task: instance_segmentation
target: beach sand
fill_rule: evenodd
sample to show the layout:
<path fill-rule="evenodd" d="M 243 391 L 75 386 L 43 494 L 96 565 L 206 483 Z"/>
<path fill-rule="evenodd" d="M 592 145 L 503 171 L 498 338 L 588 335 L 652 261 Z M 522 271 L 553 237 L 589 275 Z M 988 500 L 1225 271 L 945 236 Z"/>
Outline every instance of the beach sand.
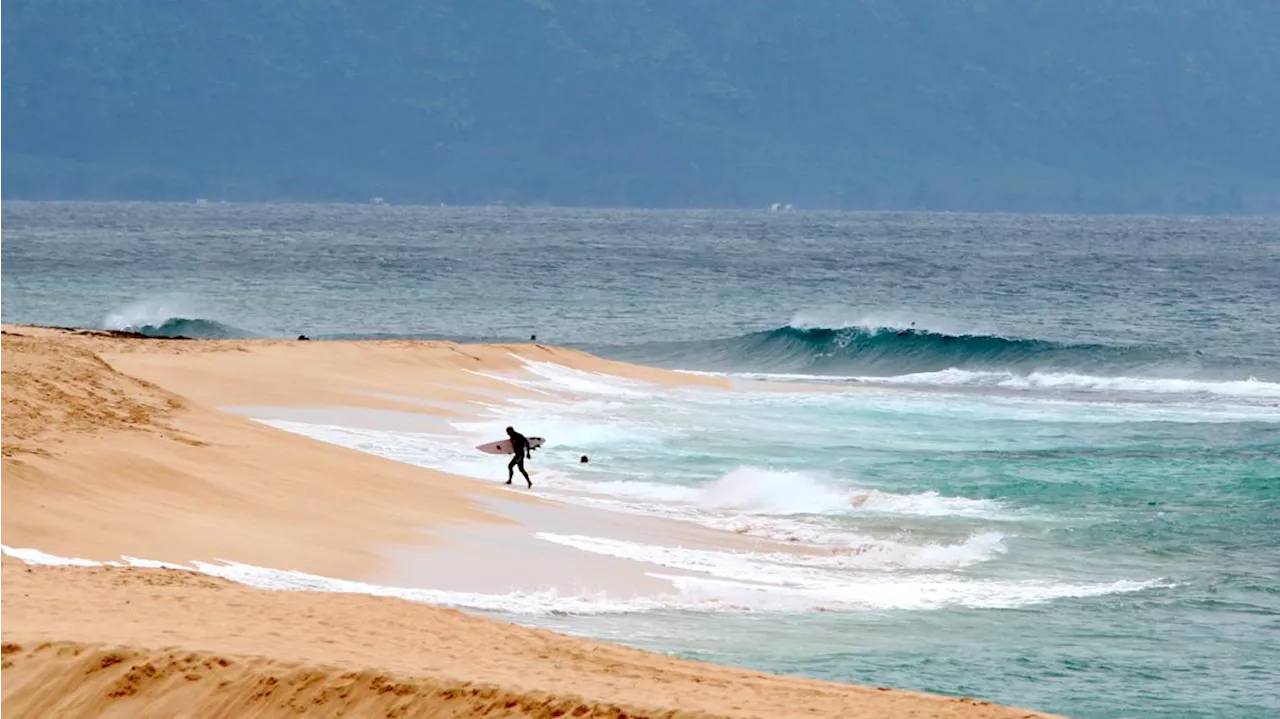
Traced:
<path fill-rule="evenodd" d="M 526 392 L 479 372 L 519 372 L 525 361 L 546 362 L 648 382 L 723 385 L 725 381 L 604 361 L 580 352 L 534 345 L 476 346 L 436 342 L 333 342 L 152 340 L 53 329 L 6 326 L 3 338 L 3 544 L 62 556 L 111 561 L 127 556 L 178 563 L 224 560 L 361 581 L 388 574 L 388 548 L 452 549 L 439 571 L 463 573 L 470 541 L 518 529 L 524 519 L 557 510 L 537 495 L 376 457 L 286 433 L 223 410 L 238 405 L 404 413 L 424 418 L 465 414 L 467 405 Z M 427 716 L 1024 717 L 1045 715 L 968 700 L 776 676 L 694 662 L 529 628 L 401 599 L 353 594 L 262 590 L 192 572 L 128 567 L 30 567 L 7 557 L 3 564 L 3 706 L 4 716 Z M 520 557 L 524 565 L 540 561 L 532 551 Z M 557 573 L 547 552 L 547 576 Z"/>

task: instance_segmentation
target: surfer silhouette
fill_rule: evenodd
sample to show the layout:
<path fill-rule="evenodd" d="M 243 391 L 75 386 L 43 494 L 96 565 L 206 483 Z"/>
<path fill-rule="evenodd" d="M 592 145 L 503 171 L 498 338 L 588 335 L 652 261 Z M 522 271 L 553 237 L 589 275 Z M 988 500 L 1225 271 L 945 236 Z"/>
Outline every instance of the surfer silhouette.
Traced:
<path fill-rule="evenodd" d="M 513 457 L 508 465 L 509 478 L 506 484 L 512 484 L 515 469 L 517 468 L 526 480 L 528 487 L 532 488 L 532 482 L 524 466 L 525 458 L 531 458 L 531 450 L 529 440 L 523 435 L 519 433 L 512 427 L 508 426 L 506 431 L 512 445 Z"/>

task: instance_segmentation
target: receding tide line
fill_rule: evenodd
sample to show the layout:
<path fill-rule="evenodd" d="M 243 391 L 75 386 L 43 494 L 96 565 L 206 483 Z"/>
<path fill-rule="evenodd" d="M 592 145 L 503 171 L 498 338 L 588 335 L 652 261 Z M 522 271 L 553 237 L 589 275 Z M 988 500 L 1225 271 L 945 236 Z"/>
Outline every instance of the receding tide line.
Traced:
<path fill-rule="evenodd" d="M 599 593 L 566 596 L 554 588 L 496 594 L 385 586 L 288 570 L 278 570 L 222 560 L 215 563 L 192 560 L 190 566 L 124 556 L 120 562 L 58 557 L 35 549 L 0 546 L 0 552 L 30 565 L 85 567 L 125 567 L 187 571 L 218 577 L 260 589 L 283 591 L 311 591 L 395 597 L 414 602 L 520 615 L 573 614 L 582 615 L 647 613 L 661 610 L 688 612 L 817 611 L 863 611 L 877 609 L 936 609 L 945 607 L 994 608 L 1043 603 L 1057 599 L 1094 597 L 1175 586 L 1162 579 L 1086 584 L 1064 584 L 1040 581 L 1000 581 L 975 585 L 981 600 L 973 604 L 947 587 L 962 579 L 917 577 L 900 585 L 882 576 L 867 586 L 856 584 L 814 592 L 815 587 L 795 588 L 653 573 L 648 576 L 670 580 L 680 594 L 618 599 Z M 885 604 L 867 600 L 874 595 L 895 600 Z"/>
<path fill-rule="evenodd" d="M 491 594 L 386 586 L 327 577 L 289 570 L 278 570 L 222 560 L 213 563 L 194 560 L 187 565 L 124 556 L 121 561 L 102 561 L 60 557 L 29 548 L 15 548 L 0 544 L 3 554 L 31 565 L 82 567 L 124 567 L 179 570 L 214 576 L 261 589 L 283 591 L 310 591 L 394 597 L 420 603 L 520 614 L 604 614 L 637 613 L 666 608 L 689 609 L 673 605 L 670 597 L 639 598 L 624 600 L 607 598 L 604 594 L 565 596 L 553 589 L 503 594 Z"/>

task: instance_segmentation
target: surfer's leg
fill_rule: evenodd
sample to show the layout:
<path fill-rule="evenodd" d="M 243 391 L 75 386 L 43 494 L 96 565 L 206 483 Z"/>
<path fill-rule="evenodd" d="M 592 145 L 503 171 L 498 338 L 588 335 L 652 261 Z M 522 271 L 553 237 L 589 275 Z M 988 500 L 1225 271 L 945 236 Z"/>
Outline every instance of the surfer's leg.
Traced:
<path fill-rule="evenodd" d="M 506 484 L 511 484 L 513 480 L 515 466 L 522 461 L 520 456 L 514 456 L 508 465 L 508 471 L 509 477 Z M 521 465 L 521 470 L 523 473 L 523 468 Z"/>
<path fill-rule="evenodd" d="M 515 460 L 519 469 L 521 473 L 525 478 L 529 488 L 533 486 L 530 478 L 524 466 L 524 457 L 520 456 Z"/>

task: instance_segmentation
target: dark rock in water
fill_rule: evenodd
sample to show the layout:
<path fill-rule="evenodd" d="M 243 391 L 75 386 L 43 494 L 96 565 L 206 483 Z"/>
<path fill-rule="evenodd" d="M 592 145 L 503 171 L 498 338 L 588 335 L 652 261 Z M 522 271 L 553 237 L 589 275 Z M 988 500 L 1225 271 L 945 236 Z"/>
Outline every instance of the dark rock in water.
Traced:
<path fill-rule="evenodd" d="M 196 338 L 183 335 L 155 335 L 129 330 L 108 330 L 69 328 L 56 328 L 67 330 L 79 335 L 148 340 L 191 340 Z"/>

